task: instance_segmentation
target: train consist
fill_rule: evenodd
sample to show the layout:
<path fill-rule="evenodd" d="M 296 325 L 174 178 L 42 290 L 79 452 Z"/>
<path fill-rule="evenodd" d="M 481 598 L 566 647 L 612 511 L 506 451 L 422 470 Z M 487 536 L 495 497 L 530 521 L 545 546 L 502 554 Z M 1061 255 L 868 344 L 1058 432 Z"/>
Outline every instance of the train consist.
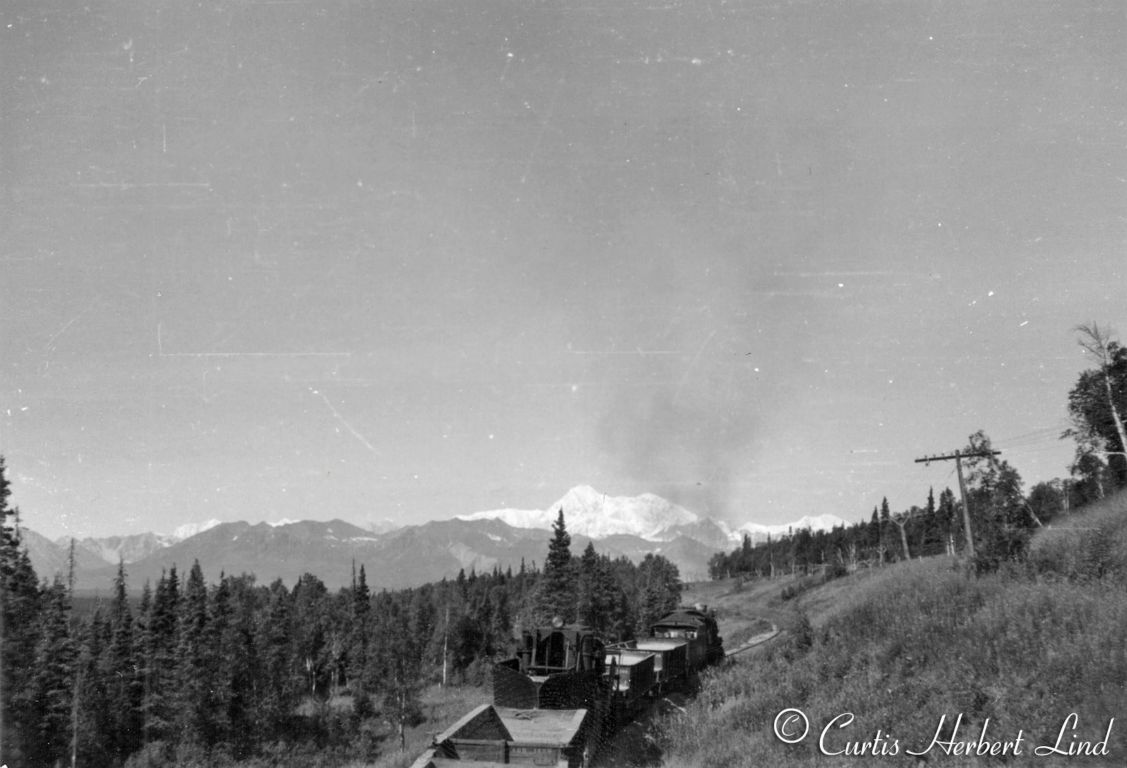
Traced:
<path fill-rule="evenodd" d="M 673 611 L 653 624 L 647 637 L 623 643 L 607 644 L 588 628 L 578 625 L 562 625 L 523 631 L 516 657 L 497 663 L 493 670 L 493 703 L 479 706 L 434 738 L 432 745 L 411 768 L 484 768 L 514 764 L 578 768 L 590 766 L 598 746 L 622 726 L 649 708 L 667 690 L 690 688 L 701 669 L 722 659 L 724 652 L 714 615 L 700 605 Z"/>

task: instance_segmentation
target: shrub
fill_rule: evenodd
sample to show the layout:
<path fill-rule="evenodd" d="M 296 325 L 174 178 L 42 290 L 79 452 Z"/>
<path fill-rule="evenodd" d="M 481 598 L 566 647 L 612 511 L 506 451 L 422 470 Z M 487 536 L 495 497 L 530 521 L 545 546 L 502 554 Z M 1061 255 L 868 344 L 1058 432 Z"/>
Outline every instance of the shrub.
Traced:
<path fill-rule="evenodd" d="M 816 751 L 816 737 L 798 745 L 784 745 L 772 735 L 774 715 L 790 706 L 804 710 L 815 733 L 843 711 L 856 715 L 850 738 L 871 736 L 878 728 L 912 746 L 927 746 L 943 716 L 964 715 L 960 733 L 974 739 L 988 717 L 992 731 L 1012 738 L 1021 728 L 1030 744 L 1052 744 L 1068 713 L 1078 713 L 1080 739 L 1101 740 L 1111 718 L 1120 718 L 1127 704 L 1127 592 L 1123 588 L 1127 547 L 1127 517 L 1121 507 L 1074 518 L 1074 532 L 1043 531 L 1030 540 L 1028 564 L 1020 566 L 1003 557 L 994 573 L 978 575 L 950 567 L 947 558 L 898 564 L 862 581 L 856 577 L 802 595 L 803 606 L 823 605 L 809 630 L 798 612 L 789 638 L 746 662 L 733 664 L 706 678 L 700 697 L 666 721 L 665 766 L 700 766 L 755 765 L 838 765 Z M 1127 753 L 1127 734 L 1113 729 L 1109 751 L 1117 757 Z M 987 764 L 943 756 L 952 766 Z M 1043 767 L 1062 764 L 1038 757 L 1034 763 Z M 855 757 L 850 765 L 868 764 Z"/>

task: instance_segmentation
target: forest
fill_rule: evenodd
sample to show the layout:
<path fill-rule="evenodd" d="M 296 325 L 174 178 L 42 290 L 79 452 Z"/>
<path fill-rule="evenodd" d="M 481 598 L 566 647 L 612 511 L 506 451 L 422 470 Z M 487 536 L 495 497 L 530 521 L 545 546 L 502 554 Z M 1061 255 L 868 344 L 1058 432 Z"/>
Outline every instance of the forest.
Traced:
<path fill-rule="evenodd" d="M 333 593 L 313 573 L 292 584 L 257 584 L 253 574 L 223 575 L 209 583 L 196 562 L 184 574 L 173 565 L 157 582 L 131 594 L 125 565 L 119 564 L 110 599 L 86 612 L 77 611 L 71 587 L 63 577 L 40 582 L 18 540 L 18 510 L 9 507 L 10 486 L 0 458 L 0 507 L 4 521 L 1 546 L 3 585 L 3 760 L 10 766 L 136 766 L 251 763 L 309 765 L 365 761 L 401 748 L 404 729 L 423 720 L 419 695 L 425 685 L 482 684 L 493 660 L 510 655 L 515 630 L 559 619 L 593 626 L 608 638 L 626 639 L 680 602 L 681 585 L 676 566 L 661 556 L 648 555 L 638 564 L 597 554 L 592 544 L 578 557 L 572 555 L 562 509 L 554 526 L 544 567 L 466 574 L 413 589 L 372 592 L 361 563 L 350 586 Z"/>
<path fill-rule="evenodd" d="M 774 578 L 782 575 L 821 576 L 829 579 L 865 567 L 876 567 L 900 560 L 936 555 L 961 553 L 967 550 L 966 523 L 958 495 L 947 487 L 937 497 L 931 488 L 924 504 L 893 513 L 886 498 L 873 510 L 869 521 L 817 531 L 803 529 L 754 545 L 746 534 L 742 545 L 729 553 L 716 553 L 708 564 L 711 578 Z M 967 502 L 977 567 L 989 570 L 1020 552 L 1033 529 L 1050 521 L 1068 502 L 1060 481 L 1038 483 L 1027 496 L 1022 494 L 1020 474 L 1006 462 L 979 457 L 967 459 Z M 978 431 L 963 451 L 973 454 L 992 450 L 989 438 Z"/>

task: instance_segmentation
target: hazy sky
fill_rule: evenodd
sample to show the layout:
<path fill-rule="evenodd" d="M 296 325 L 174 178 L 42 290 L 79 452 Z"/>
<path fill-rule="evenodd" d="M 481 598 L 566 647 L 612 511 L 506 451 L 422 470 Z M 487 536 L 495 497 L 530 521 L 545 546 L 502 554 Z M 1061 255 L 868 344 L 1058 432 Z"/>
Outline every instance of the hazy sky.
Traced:
<path fill-rule="evenodd" d="M 782 522 L 825 511 L 858 520 L 886 495 L 895 510 L 925 501 L 928 485 L 957 487 L 950 464 L 914 465 L 915 457 L 954 450 L 983 428 L 1029 484 L 1066 474 L 1073 446 L 1061 440 L 1068 391 L 1086 365 L 1071 328 L 1090 319 L 1127 331 L 1127 5 L 1120 0 L 668 2 L 298 1 L 112 2 L 9 0 L 0 11 L 0 444 L 26 525 L 50 536 L 167 531 L 190 521 L 301 518 L 412 522 L 499 507 L 544 508 L 581 482 L 615 496 L 651 491 L 728 522 Z"/>

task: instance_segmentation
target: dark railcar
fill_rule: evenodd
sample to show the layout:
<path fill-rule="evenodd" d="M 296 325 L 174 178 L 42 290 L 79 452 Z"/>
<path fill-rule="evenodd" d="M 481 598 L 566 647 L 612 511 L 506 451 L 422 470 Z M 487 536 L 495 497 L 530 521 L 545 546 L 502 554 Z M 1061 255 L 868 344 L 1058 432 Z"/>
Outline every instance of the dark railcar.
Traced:
<path fill-rule="evenodd" d="M 493 666 L 494 703 L 478 707 L 435 738 L 431 748 L 417 760 L 412 768 L 436 768 L 472 764 L 485 768 L 515 764 L 579 768 L 589 765 L 597 746 L 617 728 L 647 709 L 668 687 L 687 687 L 702 668 L 723 658 L 723 649 L 714 616 L 701 606 L 670 612 L 651 627 L 651 637 L 608 646 L 588 628 L 576 625 L 547 627 L 523 632 L 516 656 Z"/>
<path fill-rule="evenodd" d="M 629 722 L 648 707 L 657 683 L 654 653 L 623 647 L 609 647 L 606 652 L 606 668 L 611 690 L 611 708 L 613 721 L 616 726 Z"/>
<path fill-rule="evenodd" d="M 698 605 L 690 608 L 682 607 L 664 616 L 652 625 L 651 633 L 654 638 L 682 638 L 688 641 L 688 664 L 690 672 L 698 672 L 705 667 L 719 662 L 724 656 L 723 646 L 714 614 L 704 606 Z"/>

